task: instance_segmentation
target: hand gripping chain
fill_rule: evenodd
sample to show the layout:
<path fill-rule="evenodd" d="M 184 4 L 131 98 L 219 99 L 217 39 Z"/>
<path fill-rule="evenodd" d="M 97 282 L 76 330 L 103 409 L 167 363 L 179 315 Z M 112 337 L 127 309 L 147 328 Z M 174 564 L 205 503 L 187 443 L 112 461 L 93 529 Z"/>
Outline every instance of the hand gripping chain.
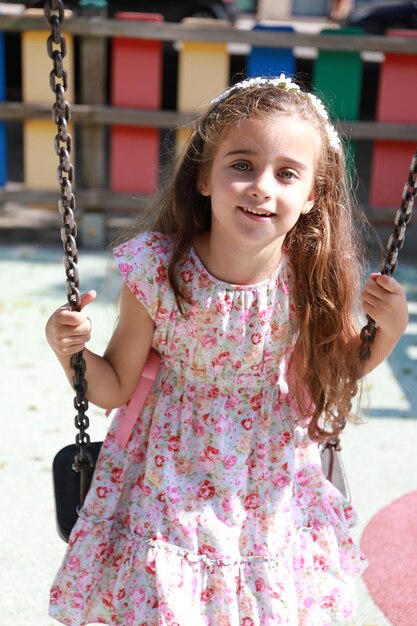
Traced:
<path fill-rule="evenodd" d="M 397 211 L 394 222 L 394 230 L 388 239 L 386 249 L 386 256 L 381 266 L 381 274 L 392 276 L 397 268 L 399 251 L 403 246 L 405 239 L 405 235 L 406 227 L 410 221 L 417 189 L 417 153 L 412 157 L 408 179 L 404 186 L 400 208 Z M 361 348 L 360 357 L 364 362 L 370 355 L 370 348 L 376 332 L 376 328 L 375 321 L 369 316 L 367 316 L 368 321 L 361 331 Z"/>
<path fill-rule="evenodd" d="M 67 297 L 71 310 L 81 311 L 81 298 L 79 289 L 78 256 L 76 243 L 77 229 L 74 214 L 76 204 L 72 188 L 74 170 L 70 158 L 72 143 L 71 136 L 68 132 L 68 124 L 71 116 L 70 107 L 65 98 L 67 86 L 67 73 L 63 66 L 63 59 L 66 54 L 66 43 L 61 31 L 61 23 L 64 18 L 64 6 L 61 0 L 46 0 L 44 4 L 45 19 L 52 29 L 47 41 L 47 51 L 54 64 L 50 74 L 50 86 L 56 97 L 52 110 L 52 118 L 58 127 L 54 142 L 55 151 L 59 160 L 57 171 L 57 177 L 60 188 L 60 195 L 58 199 L 58 206 L 62 219 L 61 238 L 64 250 L 64 262 L 66 273 L 66 287 Z M 73 467 L 75 471 L 80 472 L 80 500 L 82 504 L 86 494 L 86 482 L 88 470 L 93 464 L 91 454 L 87 449 L 90 443 L 90 438 L 87 432 L 89 425 L 89 419 L 86 413 L 88 409 L 87 384 L 85 377 L 85 361 L 82 351 L 72 356 L 71 363 L 74 371 L 73 386 L 75 391 L 74 406 L 76 410 L 75 425 L 78 431 L 75 442 L 80 451 L 75 457 Z"/>

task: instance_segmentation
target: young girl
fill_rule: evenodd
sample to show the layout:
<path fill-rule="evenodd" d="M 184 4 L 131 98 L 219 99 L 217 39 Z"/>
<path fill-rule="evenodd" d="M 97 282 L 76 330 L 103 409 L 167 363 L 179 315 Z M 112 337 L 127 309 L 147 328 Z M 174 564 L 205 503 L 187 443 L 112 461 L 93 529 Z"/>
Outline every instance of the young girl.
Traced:
<path fill-rule="evenodd" d="M 155 229 L 138 235 L 114 249 L 124 281 L 119 322 L 103 357 L 85 349 L 89 401 L 107 409 L 120 406 L 103 446 L 91 488 L 71 536 L 68 551 L 52 588 L 50 614 L 60 622 L 73 626 L 97 623 L 125 626 L 324 626 L 350 617 L 355 609 L 354 581 L 365 568 L 365 559 L 348 534 L 355 517 L 351 506 L 322 474 L 318 442 L 340 430 L 360 378 L 379 364 L 393 348 L 407 325 L 407 308 L 403 288 L 392 278 L 373 273 L 362 294 L 363 308 L 376 322 L 378 328 L 368 361 L 360 362 L 355 307 L 359 286 L 358 257 L 345 181 L 345 167 L 341 144 L 321 102 L 284 76 L 274 79 L 251 79 L 237 84 L 217 98 L 196 123 L 186 149 L 171 182 L 155 206 Z M 47 325 L 47 338 L 71 380 L 70 355 L 83 349 L 90 338 L 90 323 L 85 311 L 96 292 L 83 295 L 81 312 L 72 312 L 65 306 L 54 313 Z M 158 353 L 161 363 L 151 391 L 124 444 L 119 436 L 129 400 L 151 349 Z"/>

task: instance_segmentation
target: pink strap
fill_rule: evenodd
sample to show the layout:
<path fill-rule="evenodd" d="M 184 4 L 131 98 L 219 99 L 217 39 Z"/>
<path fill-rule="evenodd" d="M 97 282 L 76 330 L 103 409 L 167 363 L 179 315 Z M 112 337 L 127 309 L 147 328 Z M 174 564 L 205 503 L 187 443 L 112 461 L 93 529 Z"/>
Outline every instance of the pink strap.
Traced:
<path fill-rule="evenodd" d="M 121 447 L 125 448 L 132 432 L 134 426 L 147 398 L 157 374 L 160 362 L 160 358 L 157 352 L 152 349 L 149 354 L 136 389 L 127 404 L 126 409 L 115 435 L 115 438 Z"/>

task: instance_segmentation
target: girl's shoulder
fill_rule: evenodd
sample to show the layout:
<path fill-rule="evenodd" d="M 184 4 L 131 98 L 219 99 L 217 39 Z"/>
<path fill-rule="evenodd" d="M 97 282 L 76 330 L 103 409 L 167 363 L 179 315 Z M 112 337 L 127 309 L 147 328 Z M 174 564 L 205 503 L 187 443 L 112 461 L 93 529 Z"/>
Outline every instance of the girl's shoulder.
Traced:
<path fill-rule="evenodd" d="M 137 235 L 125 242 L 118 245 L 113 249 L 113 253 L 116 259 L 124 258 L 126 261 L 140 263 L 141 261 L 152 265 L 161 261 L 167 261 L 172 254 L 173 244 L 172 240 L 170 236 L 156 231 L 147 231 Z"/>

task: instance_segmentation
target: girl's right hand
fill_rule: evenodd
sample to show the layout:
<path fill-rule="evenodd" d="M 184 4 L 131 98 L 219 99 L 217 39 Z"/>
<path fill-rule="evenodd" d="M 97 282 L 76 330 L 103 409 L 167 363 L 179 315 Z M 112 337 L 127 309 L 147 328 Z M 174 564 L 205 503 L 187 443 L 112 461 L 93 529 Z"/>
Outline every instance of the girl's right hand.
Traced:
<path fill-rule="evenodd" d="M 93 290 L 86 293 L 81 296 L 81 312 L 71 311 L 68 304 L 64 305 L 55 311 L 46 324 L 45 332 L 49 344 L 55 353 L 62 356 L 70 356 L 83 350 L 91 335 L 91 321 L 84 312 L 83 309 L 95 299 L 98 294 Z"/>

